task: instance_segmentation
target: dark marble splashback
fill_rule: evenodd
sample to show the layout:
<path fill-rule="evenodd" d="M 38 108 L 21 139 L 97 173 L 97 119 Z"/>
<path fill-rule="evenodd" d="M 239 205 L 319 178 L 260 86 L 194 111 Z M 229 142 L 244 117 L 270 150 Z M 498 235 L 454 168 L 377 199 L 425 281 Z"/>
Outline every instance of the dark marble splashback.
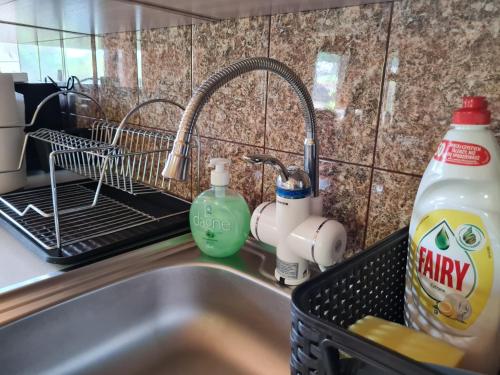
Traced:
<path fill-rule="evenodd" d="M 496 131 L 500 129 L 500 5 L 497 0 L 404 0 L 362 6 L 232 20 L 188 26 L 109 35 L 94 38 L 96 76 L 100 77 L 99 96 L 110 117 L 117 122 L 136 103 L 162 95 L 185 105 L 198 85 L 212 73 L 234 61 L 253 56 L 267 56 L 283 61 L 298 73 L 312 94 L 318 119 L 320 139 L 320 187 L 326 213 L 344 223 L 349 232 L 349 254 L 368 246 L 408 223 L 420 177 L 437 144 L 447 129 L 452 110 L 460 105 L 462 95 L 472 94 L 488 96 Z M 233 160 L 231 186 L 244 194 L 252 208 L 263 200 L 273 199 L 275 173 L 270 167 L 256 168 L 241 161 L 241 155 L 253 152 L 266 152 L 277 156 L 287 163 L 302 164 L 303 123 L 298 103 L 284 81 L 267 72 L 253 72 L 231 82 L 217 93 L 206 106 L 198 122 L 198 129 L 202 137 L 201 162 L 202 189 L 207 188 L 209 181 L 207 164 L 210 157 L 227 157 Z M 142 112 L 133 121 L 147 127 L 175 130 L 181 115 L 179 111 L 158 106 Z M 196 185 L 189 182 L 172 186 L 173 193 L 189 198 Z"/>
<path fill-rule="evenodd" d="M 198 128 L 201 135 L 213 138 L 263 147 L 264 143 L 266 99 L 266 73 L 261 71 L 248 73 L 235 79 L 222 88 L 213 96 L 205 107 L 198 121 Z M 269 19 L 265 17 L 253 17 L 249 18 L 223 21 L 219 23 L 207 23 L 193 26 L 193 90 L 214 72 L 232 63 L 245 58 L 256 56 L 264 56 L 268 55 L 269 39 Z"/>
<path fill-rule="evenodd" d="M 103 60 L 103 64 L 98 64 L 97 69 L 97 74 L 99 78 L 99 99 L 107 114 L 109 119 L 116 121 L 120 121 L 127 113 L 132 108 L 138 103 L 138 83 L 137 76 L 138 72 L 137 65 L 136 34 L 131 32 L 112 34 L 96 38 L 96 47 L 100 54 Z M 139 116 L 133 116 L 129 122 L 139 124 Z"/>
<path fill-rule="evenodd" d="M 140 68 L 141 74 L 139 82 L 139 101 L 142 102 L 153 98 L 166 97 L 184 107 L 191 96 L 191 27 L 185 26 L 176 28 L 145 30 L 140 32 Z M 175 131 L 183 112 L 174 106 L 161 104 L 154 104 L 141 111 L 141 121 L 148 126 Z"/>
<path fill-rule="evenodd" d="M 452 110 L 460 105 L 460 97 L 464 95 L 483 95 L 488 97 L 496 129 L 500 130 L 500 1 L 490 1 L 420 0 L 414 1 L 395 2 L 394 6 L 386 70 L 386 75 L 376 158 L 376 167 L 422 175 L 427 163 L 448 126 Z"/>
<path fill-rule="evenodd" d="M 389 26 L 391 4 L 385 3 L 362 7 L 353 7 L 303 13 L 279 15 L 271 17 L 271 35 L 270 56 L 284 62 L 297 72 L 311 92 L 317 114 L 320 137 L 320 156 L 324 158 L 368 165 L 372 165 L 375 141 L 380 88 Z M 271 75 L 268 88 L 267 146 L 276 150 L 302 152 L 303 137 L 296 136 L 303 133 L 303 123 L 297 101 L 291 90 L 284 81 Z"/>

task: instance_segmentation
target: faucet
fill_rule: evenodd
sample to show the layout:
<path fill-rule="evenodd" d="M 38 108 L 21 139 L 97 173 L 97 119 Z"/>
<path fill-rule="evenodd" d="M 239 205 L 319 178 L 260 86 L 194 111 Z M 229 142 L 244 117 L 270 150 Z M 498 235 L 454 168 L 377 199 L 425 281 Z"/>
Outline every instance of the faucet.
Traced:
<path fill-rule="evenodd" d="M 162 175 L 166 178 L 185 180 L 188 174 L 190 142 L 199 114 L 212 95 L 221 87 L 235 78 L 243 74 L 256 70 L 265 70 L 273 72 L 287 81 L 294 90 L 299 99 L 305 122 L 306 136 L 304 143 L 304 169 L 309 176 L 312 186 L 313 197 L 319 197 L 319 172 L 318 145 L 316 131 L 316 118 L 312 99 L 306 87 L 299 77 L 288 66 L 274 59 L 263 57 L 255 57 L 242 60 L 227 67 L 212 75 L 199 86 L 185 109 L 172 150 L 169 155 Z"/>
<path fill-rule="evenodd" d="M 304 143 L 304 171 L 295 166 L 286 167 L 278 160 L 268 155 L 247 155 L 243 159 L 254 164 L 268 164 L 274 167 L 278 172 L 276 195 L 276 202 L 264 202 L 255 209 L 252 215 L 250 228 L 255 238 L 276 247 L 277 263 L 274 276 L 281 283 L 287 285 L 298 285 L 310 277 L 309 262 L 317 263 L 321 269 L 327 268 L 341 259 L 346 247 L 346 232 L 344 226 L 335 220 L 322 217 L 322 202 L 319 192 L 319 171 L 318 144 L 316 132 L 316 119 L 313 103 L 307 88 L 298 76 L 286 65 L 276 60 L 265 57 L 254 57 L 237 62 L 212 75 L 198 87 L 185 109 L 172 149 L 167 159 L 162 175 L 168 179 L 186 180 L 189 168 L 189 160 L 190 142 L 199 114 L 212 95 L 222 86 L 240 75 L 256 70 L 266 70 L 277 74 L 288 82 L 298 96 L 305 121 L 306 135 Z"/>

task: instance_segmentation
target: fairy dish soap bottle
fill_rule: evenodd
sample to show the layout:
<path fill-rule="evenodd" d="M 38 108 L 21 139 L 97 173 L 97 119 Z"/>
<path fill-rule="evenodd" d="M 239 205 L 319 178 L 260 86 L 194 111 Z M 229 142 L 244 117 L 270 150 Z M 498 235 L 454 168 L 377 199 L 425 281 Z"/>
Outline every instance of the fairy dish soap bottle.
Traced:
<path fill-rule="evenodd" d="M 248 237 L 250 228 L 250 211 L 244 198 L 238 193 L 229 189 L 229 170 L 230 160 L 221 158 L 214 158 L 210 160 L 209 167 L 214 168 L 211 172 L 211 188 L 198 196 L 192 204 L 189 217 L 191 230 L 194 240 L 202 252 L 213 257 L 226 257 L 235 254 L 243 245 Z"/>
<path fill-rule="evenodd" d="M 454 112 L 450 128 L 434 155 L 423 176 L 416 198 L 410 226 L 410 239 L 405 294 L 405 320 L 410 327 L 423 331 L 460 348 L 466 352 L 463 367 L 472 370 L 495 375 L 499 371 L 500 326 L 500 146 L 489 128 L 490 116 L 485 97 L 464 97 L 462 108 Z"/>

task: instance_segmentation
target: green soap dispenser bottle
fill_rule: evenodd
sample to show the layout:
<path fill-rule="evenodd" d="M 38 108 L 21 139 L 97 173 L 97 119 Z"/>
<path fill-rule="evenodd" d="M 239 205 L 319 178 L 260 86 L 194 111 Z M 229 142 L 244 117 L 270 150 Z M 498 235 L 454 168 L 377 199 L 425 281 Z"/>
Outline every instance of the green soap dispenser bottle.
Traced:
<path fill-rule="evenodd" d="M 229 170 L 230 160 L 221 158 L 214 158 L 210 160 L 209 167 L 214 168 L 211 172 L 211 188 L 200 194 L 193 202 L 189 214 L 191 232 L 196 243 L 203 253 L 213 257 L 226 257 L 234 254 L 241 248 L 248 237 L 250 228 L 250 211 L 244 198 L 238 193 L 229 189 Z"/>

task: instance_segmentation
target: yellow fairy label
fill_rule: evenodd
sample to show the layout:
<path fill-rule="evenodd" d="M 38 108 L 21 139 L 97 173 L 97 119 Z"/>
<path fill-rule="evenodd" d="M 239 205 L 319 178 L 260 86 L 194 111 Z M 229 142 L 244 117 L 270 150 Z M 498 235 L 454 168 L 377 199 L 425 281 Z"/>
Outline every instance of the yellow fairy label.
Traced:
<path fill-rule="evenodd" d="M 473 324 L 480 314 L 488 301 L 492 287 L 494 274 L 494 268 L 493 255 L 489 238 L 482 221 L 479 216 L 466 212 L 455 210 L 437 210 L 424 217 L 416 229 L 410 244 L 410 257 L 413 286 L 417 292 L 420 303 L 428 312 L 434 314 L 440 321 L 453 328 L 465 330 Z"/>

